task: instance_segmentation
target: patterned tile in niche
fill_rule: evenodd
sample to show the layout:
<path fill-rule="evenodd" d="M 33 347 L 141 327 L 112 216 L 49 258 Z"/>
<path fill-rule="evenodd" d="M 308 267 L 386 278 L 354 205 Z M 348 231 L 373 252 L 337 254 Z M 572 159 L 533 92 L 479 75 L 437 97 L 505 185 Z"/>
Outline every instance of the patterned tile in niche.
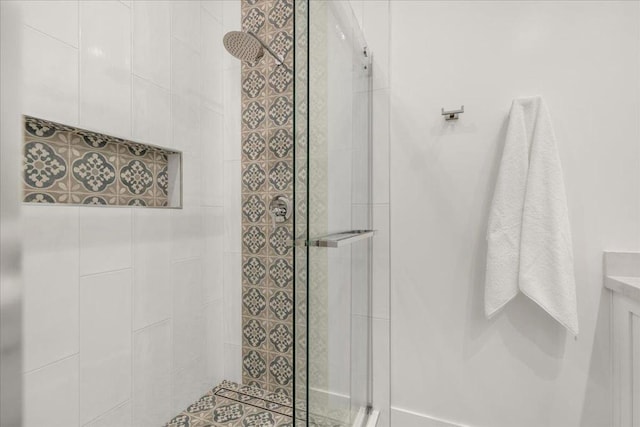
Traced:
<path fill-rule="evenodd" d="M 266 326 L 266 322 L 255 319 L 249 319 L 244 322 L 243 330 L 243 334 L 244 342 L 251 347 L 262 349 L 266 349 L 266 341 L 267 337 Z"/>
<path fill-rule="evenodd" d="M 54 198 L 51 194 L 41 193 L 30 193 L 25 196 L 24 200 L 25 202 L 34 203 L 57 203 L 56 198 Z M 61 194 L 65 196 L 66 196 L 66 193 Z"/>
<path fill-rule="evenodd" d="M 245 228 L 242 239 L 244 246 L 249 252 L 253 254 L 259 254 L 266 245 L 266 237 L 265 233 L 266 229 L 263 227 L 253 226 Z"/>
<path fill-rule="evenodd" d="M 123 165 L 120 171 L 119 177 L 122 184 L 128 191 L 130 193 L 134 195 L 144 195 L 152 186 L 154 181 L 153 176 L 153 171 L 149 169 L 145 163 L 137 159 L 131 159 Z"/>
<path fill-rule="evenodd" d="M 249 160 L 253 161 L 258 160 L 262 158 L 266 148 L 266 142 L 264 138 L 257 132 L 252 132 L 243 139 L 242 145 L 242 151 L 246 159 L 242 160 Z"/>
<path fill-rule="evenodd" d="M 109 204 L 105 198 L 98 196 L 92 195 L 84 198 L 81 203 L 84 205 L 94 205 L 98 206 L 103 205 L 107 205 Z"/>
<path fill-rule="evenodd" d="M 293 140 L 293 136 L 287 129 L 281 128 L 270 134 L 269 139 L 269 148 L 270 152 L 274 157 L 279 158 L 284 158 L 289 157 L 293 150 L 294 141 Z"/>
<path fill-rule="evenodd" d="M 264 262 L 260 258 L 254 257 L 246 258 L 243 264 L 243 276 L 246 282 L 254 286 L 258 286 L 264 281 L 266 274 L 266 268 Z"/>
<path fill-rule="evenodd" d="M 168 174 L 168 167 L 169 166 L 166 165 L 162 166 L 157 174 L 156 179 L 157 184 L 158 188 L 164 196 L 168 196 L 168 183 L 169 179 Z"/>
<path fill-rule="evenodd" d="M 152 197 L 155 190 L 150 190 L 151 194 L 137 195 L 127 192 L 126 187 L 121 185 L 120 178 L 122 168 L 127 166 L 125 157 L 130 160 L 136 157 L 147 170 L 153 173 L 159 163 L 166 166 L 168 152 L 106 135 L 25 116 L 24 141 L 25 155 L 23 162 L 24 168 L 31 171 L 26 177 L 38 178 L 32 169 L 43 164 L 37 159 L 30 159 L 29 147 L 33 143 L 45 144 L 53 149 L 57 156 L 65 161 L 66 174 L 63 178 L 55 181 L 51 186 L 38 191 L 25 180 L 24 184 L 25 202 L 38 203 L 42 202 L 105 205 L 158 206 Z M 122 197 L 118 196 L 119 190 L 123 190 Z M 152 176 L 152 182 L 157 180 Z"/>
<path fill-rule="evenodd" d="M 245 17 L 242 23 L 242 27 L 244 31 L 247 31 L 257 35 L 261 31 L 264 26 L 266 19 L 265 15 L 259 8 L 255 7 L 250 9 L 248 13 L 246 13 Z"/>
<path fill-rule="evenodd" d="M 62 146 L 58 146 L 58 152 L 54 149 L 54 145 L 39 141 L 32 141 L 25 144 L 23 163 L 24 172 L 23 176 L 24 182 L 29 188 L 43 189 L 52 187 L 57 182 L 62 181 L 66 178 L 68 170 L 67 163 L 64 156 L 69 149 Z"/>
<path fill-rule="evenodd" d="M 93 132 L 81 130 L 78 130 L 76 133 L 81 137 L 82 141 L 86 147 L 90 149 L 101 148 L 106 148 L 109 144 L 112 152 L 117 152 L 117 146 L 113 144 L 121 140 L 104 135 Z"/>
<path fill-rule="evenodd" d="M 279 258 L 272 261 L 269 267 L 269 276 L 275 285 L 282 288 L 287 287 L 292 284 L 294 273 L 292 264 L 288 260 L 284 258 Z"/>
<path fill-rule="evenodd" d="M 73 161 L 71 170 L 74 178 L 89 192 L 104 192 L 116 182 L 116 156 L 114 155 L 107 158 L 102 154 L 96 151 L 78 151 L 78 157 Z"/>
<path fill-rule="evenodd" d="M 275 27 L 280 29 L 284 27 L 293 15 L 293 4 L 291 1 L 283 0 L 277 0 L 271 10 L 270 10 L 268 18 L 270 23 Z"/>
<path fill-rule="evenodd" d="M 73 131 L 73 128 L 56 123 L 43 120 L 32 117 L 26 116 L 24 117 L 25 123 L 25 131 L 30 135 L 39 138 L 47 138 L 51 137 L 55 135 L 56 131 Z"/>
<path fill-rule="evenodd" d="M 254 350 L 250 350 L 243 358 L 243 371 L 248 374 L 251 378 L 258 379 L 262 378 L 266 375 L 267 371 L 267 363 L 265 359 L 260 352 Z"/>
<path fill-rule="evenodd" d="M 279 127 L 284 125 L 288 123 L 293 114 L 293 106 L 289 98 L 285 96 L 280 96 L 271 102 L 269 109 L 269 117 L 274 124 L 274 125 Z"/>
<path fill-rule="evenodd" d="M 254 194 L 244 197 L 242 209 L 243 214 L 246 220 L 253 223 L 265 222 L 267 210 L 266 206 L 265 197 Z"/>
<path fill-rule="evenodd" d="M 120 196 L 118 198 L 118 204 L 121 205 L 141 207 L 145 207 L 154 206 L 154 201 L 152 197 L 140 198 L 136 197 Z"/>
<path fill-rule="evenodd" d="M 269 350 L 280 353 L 289 353 L 293 347 L 294 339 L 293 333 L 290 327 L 283 323 L 270 323 L 269 328 Z"/>
<path fill-rule="evenodd" d="M 288 319 L 292 316 L 293 312 L 293 302 L 292 298 L 288 293 L 284 291 L 279 290 L 274 292 L 270 292 L 269 307 L 271 313 L 275 316 L 277 320 L 283 321 Z"/>
<path fill-rule="evenodd" d="M 256 317 L 260 316 L 265 312 L 267 305 L 266 298 L 264 294 L 257 288 L 253 288 L 245 287 L 243 290 L 243 308 L 246 314 Z"/>
<path fill-rule="evenodd" d="M 245 187 L 249 190 L 255 192 L 262 188 L 266 181 L 266 173 L 264 169 L 266 165 L 263 163 L 252 163 L 243 166 L 242 182 Z"/>
<path fill-rule="evenodd" d="M 253 101 L 248 104 L 244 110 L 242 114 L 242 121 L 248 128 L 253 130 L 259 127 L 263 123 L 266 116 L 266 112 L 264 107 L 257 101 Z"/>
<path fill-rule="evenodd" d="M 282 65 L 274 67 L 269 76 L 268 82 L 270 87 L 277 93 L 282 93 L 286 91 L 290 88 L 293 81 L 293 73 L 287 65 L 283 64 Z"/>
<path fill-rule="evenodd" d="M 151 153 L 149 147 L 142 144 L 130 143 L 125 143 L 124 145 L 129 154 L 134 156 L 141 157 L 145 156 L 147 153 Z"/>
<path fill-rule="evenodd" d="M 260 94 L 266 85 L 266 80 L 263 74 L 257 70 L 253 69 L 247 73 L 243 80 L 242 87 L 244 94 L 251 98 L 254 98 L 260 95 Z"/>
<path fill-rule="evenodd" d="M 290 162 L 280 161 L 270 165 L 271 167 L 269 171 L 269 181 L 272 186 L 279 191 L 283 191 L 291 188 L 293 181 L 293 171 Z"/>

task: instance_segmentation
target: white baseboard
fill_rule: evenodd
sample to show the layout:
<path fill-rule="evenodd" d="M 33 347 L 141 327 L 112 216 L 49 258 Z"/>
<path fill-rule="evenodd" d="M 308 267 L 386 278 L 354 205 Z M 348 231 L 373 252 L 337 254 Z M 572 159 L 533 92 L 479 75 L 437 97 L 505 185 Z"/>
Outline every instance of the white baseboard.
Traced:
<path fill-rule="evenodd" d="M 456 423 L 451 421 L 438 418 L 408 410 L 391 406 L 391 426 L 396 427 L 471 427 L 466 425 Z"/>

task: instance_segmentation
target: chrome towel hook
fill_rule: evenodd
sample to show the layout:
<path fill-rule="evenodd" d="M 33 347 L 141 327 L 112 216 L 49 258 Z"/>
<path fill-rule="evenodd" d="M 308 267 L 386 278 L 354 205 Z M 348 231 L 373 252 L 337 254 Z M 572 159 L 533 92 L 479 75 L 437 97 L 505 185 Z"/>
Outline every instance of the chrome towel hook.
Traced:
<path fill-rule="evenodd" d="M 441 110 L 441 115 L 445 116 L 445 120 L 449 121 L 450 120 L 458 120 L 459 118 L 459 114 L 465 113 L 464 112 L 464 106 L 463 104 L 459 110 L 455 110 L 445 111 L 443 107 Z"/>

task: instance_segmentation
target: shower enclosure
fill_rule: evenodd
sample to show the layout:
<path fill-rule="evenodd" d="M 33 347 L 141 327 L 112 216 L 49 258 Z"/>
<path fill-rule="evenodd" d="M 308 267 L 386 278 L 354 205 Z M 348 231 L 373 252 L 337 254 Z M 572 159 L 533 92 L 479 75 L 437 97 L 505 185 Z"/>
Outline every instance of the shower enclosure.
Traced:
<path fill-rule="evenodd" d="M 372 391 L 371 376 L 371 254 L 375 231 L 371 231 L 371 104 L 370 100 L 371 56 L 348 2 L 295 1 L 295 171 L 295 303 L 296 307 L 295 330 L 296 334 L 294 395 L 296 404 L 296 421 L 304 425 L 364 426 L 371 410 Z"/>

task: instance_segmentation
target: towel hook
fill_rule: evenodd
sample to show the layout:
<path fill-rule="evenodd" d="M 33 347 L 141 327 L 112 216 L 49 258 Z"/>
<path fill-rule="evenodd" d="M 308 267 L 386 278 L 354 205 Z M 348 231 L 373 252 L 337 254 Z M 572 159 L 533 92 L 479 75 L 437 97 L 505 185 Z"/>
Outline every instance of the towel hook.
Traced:
<path fill-rule="evenodd" d="M 443 107 L 441 110 L 441 114 L 446 117 L 444 119 L 448 121 L 453 120 L 458 120 L 459 118 L 459 114 L 465 113 L 464 112 L 464 106 L 463 104 L 459 110 L 453 110 L 445 111 Z"/>

